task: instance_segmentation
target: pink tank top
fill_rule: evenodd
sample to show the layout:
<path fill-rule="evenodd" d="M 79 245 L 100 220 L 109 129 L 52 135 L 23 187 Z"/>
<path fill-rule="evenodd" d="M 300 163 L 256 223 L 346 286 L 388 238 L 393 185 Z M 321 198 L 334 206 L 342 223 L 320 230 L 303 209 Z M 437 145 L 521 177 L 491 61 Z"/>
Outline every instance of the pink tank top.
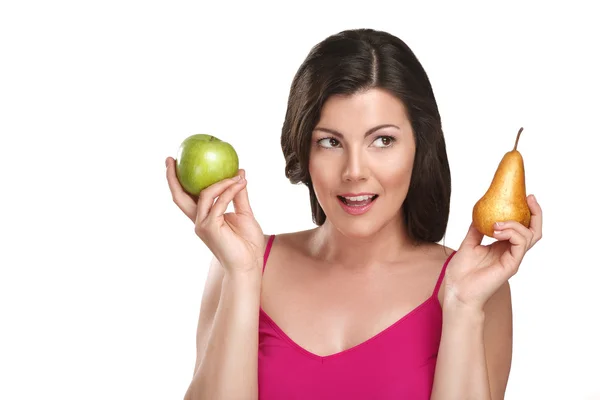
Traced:
<path fill-rule="evenodd" d="M 437 296 L 448 263 L 454 254 L 453 252 L 445 262 L 431 296 L 410 312 L 392 325 L 373 337 L 349 349 L 327 356 L 319 356 L 301 347 L 283 332 L 261 307 L 259 321 L 258 382 L 260 400 L 307 400 L 396 399 L 425 400 L 430 398 L 442 327 L 442 312 Z M 263 272 L 274 238 L 273 234 L 269 239 L 264 256 Z"/>

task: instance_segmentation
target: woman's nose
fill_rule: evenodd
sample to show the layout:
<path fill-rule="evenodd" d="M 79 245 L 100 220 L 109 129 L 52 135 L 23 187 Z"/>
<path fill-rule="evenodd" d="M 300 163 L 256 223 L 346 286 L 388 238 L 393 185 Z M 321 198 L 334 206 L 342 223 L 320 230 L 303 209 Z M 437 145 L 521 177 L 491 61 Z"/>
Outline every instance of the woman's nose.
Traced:
<path fill-rule="evenodd" d="M 368 176 L 368 167 L 362 155 L 358 152 L 351 152 L 346 156 L 342 177 L 344 181 L 359 181 L 366 180 Z"/>

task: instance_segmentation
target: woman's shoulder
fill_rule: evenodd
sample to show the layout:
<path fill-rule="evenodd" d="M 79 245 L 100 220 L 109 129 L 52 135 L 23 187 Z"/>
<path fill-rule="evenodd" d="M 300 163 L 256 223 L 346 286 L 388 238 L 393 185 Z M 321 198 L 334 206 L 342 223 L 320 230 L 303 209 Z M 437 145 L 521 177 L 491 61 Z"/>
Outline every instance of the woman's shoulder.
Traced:
<path fill-rule="evenodd" d="M 264 234 L 264 246 L 266 251 L 269 241 L 276 242 L 278 249 L 284 249 L 290 251 L 305 253 L 309 247 L 310 242 L 314 237 L 316 228 L 296 231 L 288 231 L 277 233 L 268 233 Z M 417 246 L 421 249 L 416 253 L 421 253 L 420 262 L 427 262 L 441 267 L 450 257 L 456 250 L 441 243 L 427 243 Z"/>
<path fill-rule="evenodd" d="M 456 251 L 450 247 L 440 243 L 434 242 L 436 243 L 423 243 L 417 244 L 415 248 L 416 250 L 415 255 L 422 261 L 431 261 L 435 263 L 441 261 L 445 261 Z"/>
<path fill-rule="evenodd" d="M 295 248 L 300 248 L 310 240 L 311 235 L 314 231 L 314 227 L 313 229 L 302 230 L 296 231 L 288 231 L 276 233 L 272 233 L 264 234 L 265 248 L 270 240 L 277 242 L 278 246 L 283 246 Z"/>
<path fill-rule="evenodd" d="M 456 250 L 452 248 L 443 244 L 437 243 L 433 243 L 429 246 L 431 247 L 430 253 L 431 259 L 438 261 L 447 261 L 450 257 Z"/>

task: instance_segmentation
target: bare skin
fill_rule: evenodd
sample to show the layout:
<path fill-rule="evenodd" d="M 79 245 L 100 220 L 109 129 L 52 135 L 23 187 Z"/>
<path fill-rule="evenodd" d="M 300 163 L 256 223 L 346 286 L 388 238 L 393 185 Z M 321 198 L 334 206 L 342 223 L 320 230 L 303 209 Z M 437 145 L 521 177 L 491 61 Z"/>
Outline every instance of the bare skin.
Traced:
<path fill-rule="evenodd" d="M 393 258 L 361 264 L 329 262 L 314 256 L 322 246 L 314 242 L 319 229 L 307 231 L 277 235 L 271 249 L 262 283 L 262 308 L 295 343 L 316 355 L 326 356 L 354 347 L 379 333 L 403 317 L 431 296 L 442 266 L 452 250 L 436 244 L 417 246 Z M 437 296 L 440 303 L 443 296 L 443 288 Z"/>
<path fill-rule="evenodd" d="M 197 358 L 192 381 L 186 394 L 185 399 L 258 399 L 257 370 L 258 314 L 261 307 L 296 344 L 315 355 L 326 356 L 357 346 L 404 317 L 431 296 L 442 266 L 454 250 L 435 243 L 413 243 L 403 222 L 403 205 L 409 187 L 415 152 L 414 134 L 403 104 L 389 93 L 377 88 L 349 96 L 334 96 L 324 104 L 320 120 L 312 133 L 309 170 L 317 198 L 328 219 L 316 229 L 277 235 L 263 276 L 262 257 L 268 237 L 262 231 L 251 210 L 245 179 L 224 181 L 206 189 L 197 204 L 183 192 L 175 177 L 173 159 L 167 159 L 167 177 L 175 202 L 195 224 L 197 235 L 215 255 L 204 290 L 197 331 Z M 481 246 L 482 236 L 471 227 L 447 268 L 438 297 L 444 320 L 432 395 L 433 400 L 464 399 L 496 400 L 503 399 L 511 364 L 512 344 L 512 314 L 509 278 L 516 273 L 524 255 L 541 237 L 541 207 L 531 195 L 527 201 L 532 212 L 531 227 L 526 227 L 512 221 L 496 226 L 498 241 L 490 246 Z M 345 210 L 338 196 L 367 193 L 377 196 L 368 212 L 354 216 Z M 226 204 L 234 203 L 235 213 L 225 214 Z M 229 384 L 232 376 L 236 377 L 236 385 Z"/>
<path fill-rule="evenodd" d="M 333 96 L 324 106 L 312 136 L 309 169 L 317 197 L 328 218 L 322 226 L 308 231 L 278 235 L 274 243 L 262 285 L 262 308 L 300 346 L 318 355 L 330 355 L 360 344 L 396 322 L 431 296 L 442 266 L 453 250 L 437 244 L 428 243 L 416 244 L 409 239 L 402 217 L 402 204 L 408 191 L 415 153 L 414 134 L 403 104 L 384 90 L 375 89 L 348 96 Z M 369 193 L 378 195 L 369 211 L 361 215 L 350 215 L 341 207 L 338 195 Z"/>

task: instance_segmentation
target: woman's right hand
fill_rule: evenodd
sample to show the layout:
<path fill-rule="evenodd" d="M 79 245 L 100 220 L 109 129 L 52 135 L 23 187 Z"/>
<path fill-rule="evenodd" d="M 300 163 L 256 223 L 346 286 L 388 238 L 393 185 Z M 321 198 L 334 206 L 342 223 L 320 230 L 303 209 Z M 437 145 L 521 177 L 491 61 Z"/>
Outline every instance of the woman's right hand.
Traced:
<path fill-rule="evenodd" d="M 202 190 L 199 195 L 197 200 L 184 191 L 176 175 L 176 161 L 169 156 L 166 160 L 166 174 L 169 187 L 174 202 L 195 225 L 195 232 L 210 250 L 225 269 L 232 272 L 247 272 L 262 268 L 262 261 L 264 249 L 264 236 L 262 230 L 254 216 L 249 203 L 244 170 L 239 170 L 236 177 L 220 181 Z M 233 200 L 234 212 L 226 213 L 227 207 Z"/>

